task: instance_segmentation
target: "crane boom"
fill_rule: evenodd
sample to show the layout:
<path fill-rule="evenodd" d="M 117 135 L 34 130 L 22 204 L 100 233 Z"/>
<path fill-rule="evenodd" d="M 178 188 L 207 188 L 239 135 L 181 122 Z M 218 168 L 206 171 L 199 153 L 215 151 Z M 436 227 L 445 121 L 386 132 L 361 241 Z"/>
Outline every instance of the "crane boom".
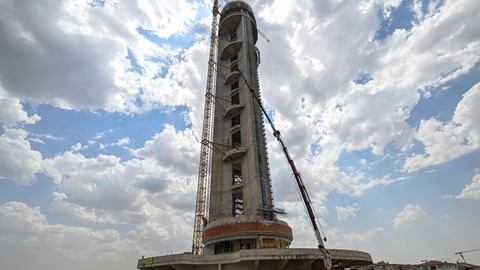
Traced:
<path fill-rule="evenodd" d="M 309 196 L 300 174 L 296 168 L 295 164 L 293 160 L 290 156 L 286 146 L 281 136 L 280 131 L 276 129 L 272 121 L 268 115 L 266 110 L 262 104 L 260 99 L 253 89 L 249 84 L 242 72 L 241 74 L 246 84 L 259 105 L 263 113 L 267 119 L 273 131 L 273 134 L 279 142 L 286 157 L 295 178 L 296 182 L 301 194 L 304 204 L 307 210 L 310 221 L 313 227 L 315 236 L 318 242 L 318 247 L 322 253 L 325 268 L 329 270 L 333 268 L 332 261 L 332 257 L 326 249 L 319 230 L 315 216 L 312 203 Z"/>
<path fill-rule="evenodd" d="M 212 120 L 213 106 L 214 76 L 215 71 L 214 67 L 215 55 L 216 52 L 215 47 L 217 35 L 218 0 L 213 0 L 212 19 L 212 26 L 211 30 L 210 43 L 208 67 L 206 89 L 204 111 L 202 131 L 202 136 L 199 167 L 196 202 L 193 239 L 192 248 L 192 254 L 199 255 L 203 254 L 203 230 L 205 225 L 206 215 L 207 188 L 209 163 L 211 155 L 211 149 L 207 146 L 211 139 Z"/>
<path fill-rule="evenodd" d="M 456 255 L 460 255 L 464 262 L 465 264 L 466 262 L 466 261 L 463 255 L 463 253 L 467 253 L 475 251 L 480 251 L 480 249 L 474 249 L 472 250 L 460 251 L 455 253 Z"/>

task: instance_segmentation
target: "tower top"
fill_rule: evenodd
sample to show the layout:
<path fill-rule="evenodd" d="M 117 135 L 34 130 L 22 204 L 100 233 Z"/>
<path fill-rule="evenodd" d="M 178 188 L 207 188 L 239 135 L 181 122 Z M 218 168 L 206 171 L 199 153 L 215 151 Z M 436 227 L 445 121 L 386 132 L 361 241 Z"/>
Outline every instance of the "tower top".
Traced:
<path fill-rule="evenodd" d="M 250 20 L 252 24 L 252 29 L 253 33 L 254 43 L 256 43 L 258 36 L 256 24 L 256 20 L 252 9 L 249 4 L 241 0 L 236 0 L 238 1 L 233 1 L 226 4 L 223 8 L 221 12 L 221 16 L 220 23 L 222 26 L 219 30 L 219 34 L 221 35 L 226 33 L 230 33 L 234 31 L 238 28 L 242 16 L 244 16 Z"/>

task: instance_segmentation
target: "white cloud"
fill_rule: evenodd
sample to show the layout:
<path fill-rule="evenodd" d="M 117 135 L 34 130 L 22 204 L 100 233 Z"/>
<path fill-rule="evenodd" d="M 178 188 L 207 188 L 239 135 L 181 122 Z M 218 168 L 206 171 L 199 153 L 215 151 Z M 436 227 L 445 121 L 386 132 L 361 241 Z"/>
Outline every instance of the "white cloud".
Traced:
<path fill-rule="evenodd" d="M 42 119 L 37 114 L 31 115 L 33 116 L 28 116 L 27 112 L 25 111 L 21 102 L 18 98 L 14 97 L 8 97 L 5 92 L 0 86 L 0 122 L 7 126 L 11 127 L 20 124 L 33 124 Z"/>
<path fill-rule="evenodd" d="M 432 221 L 427 215 L 426 213 L 420 205 L 407 204 L 401 212 L 397 214 L 397 215 L 393 221 L 393 228 L 399 228 L 419 226 L 430 224 Z"/>
<path fill-rule="evenodd" d="M 292 6 L 294 5 L 294 1 L 289 0 L 289 1 L 282 0 L 282 1 L 278 0 L 274 0 L 269 3 L 270 4 L 265 5 L 258 15 L 263 18 L 263 19 L 269 23 L 283 23 L 289 15 L 289 12 L 293 11 Z"/>
<path fill-rule="evenodd" d="M 342 220 L 344 220 L 350 217 L 355 217 L 360 208 L 358 205 L 359 204 L 353 204 L 353 205 L 345 207 L 337 206 L 335 208 L 337 212 L 337 219 L 341 221 Z"/>
<path fill-rule="evenodd" d="M 122 138 L 117 141 L 118 142 L 113 143 L 113 145 L 121 146 L 130 144 L 131 142 L 129 137 L 124 137 L 126 138 Z"/>
<path fill-rule="evenodd" d="M 458 199 L 465 199 L 480 200 L 480 173 L 477 171 L 470 184 L 466 185 L 459 195 L 458 195 L 454 198 Z"/>
<path fill-rule="evenodd" d="M 49 159 L 43 161 L 46 174 L 53 178 L 57 191 L 53 193 L 54 199 L 49 208 L 51 212 L 68 219 L 78 219 L 90 222 L 114 224 L 131 224 L 135 226 L 131 233 L 141 237 L 153 237 L 149 232 L 167 239 L 172 239 L 176 237 L 185 237 L 191 218 L 187 216 L 193 211 L 195 203 L 195 187 L 193 179 L 197 168 L 195 154 L 197 147 L 190 131 L 177 132 L 172 126 L 166 126 L 164 130 L 155 136 L 153 140 L 146 142 L 143 148 L 131 151 L 142 155 L 143 159 L 133 159 L 122 162 L 117 156 L 99 154 L 97 157 L 88 158 L 81 154 L 68 151 Z M 177 227 L 175 231 L 169 230 L 170 225 Z M 171 211 L 184 214 L 180 215 L 173 215 Z M 168 219 L 171 223 L 164 223 Z M 193 164 L 193 168 L 187 168 Z"/>
<path fill-rule="evenodd" d="M 158 102 L 169 101 L 165 99 L 155 101 L 151 99 L 152 87 L 156 87 L 156 97 L 171 96 L 172 91 L 181 98 L 183 89 L 179 87 L 188 77 L 175 82 L 172 75 L 162 78 L 158 76 L 166 67 L 166 63 L 177 57 L 181 50 L 170 45 L 157 45 L 137 32 L 139 28 L 145 29 L 160 40 L 176 35 L 183 36 L 196 25 L 195 20 L 200 4 L 182 1 L 156 3 L 151 1 L 107 2 L 103 6 L 91 7 L 88 2 L 66 1 L 55 1 L 43 6 L 33 1 L 15 1 L 7 0 L 2 3 L 3 16 L 0 21 L 2 59 L 0 67 L 0 80 L 5 91 L 30 102 L 39 103 L 49 103 L 61 108 L 90 109 L 103 109 L 107 111 L 136 111 L 143 105 L 137 103 L 140 99 L 149 108 L 153 105 L 164 106 Z M 132 70 L 132 63 L 127 59 L 128 49 L 142 68 L 142 74 Z"/>
<path fill-rule="evenodd" d="M 155 166 L 152 162 L 133 160 L 123 163 L 115 156 L 99 155 L 94 158 L 87 158 L 80 154 L 67 151 L 61 155 L 44 161 L 47 175 L 51 176 L 56 184 L 58 192 L 54 193 L 54 199 L 50 209 L 59 215 L 66 214 L 66 218 L 84 219 L 88 221 L 97 221 L 102 223 L 125 224 L 137 224 L 149 220 L 149 215 L 143 210 L 144 204 L 149 204 L 141 190 L 132 185 L 135 178 L 139 175 L 147 175 L 161 181 L 158 176 L 168 174 L 161 167 Z M 74 209 L 75 211 L 68 213 L 69 209 Z"/>
<path fill-rule="evenodd" d="M 357 245 L 361 243 L 367 243 L 367 242 L 375 240 L 378 236 L 379 233 L 385 230 L 384 228 L 380 227 L 375 227 L 377 228 L 373 228 L 361 233 L 355 233 L 349 232 L 351 233 L 346 233 L 344 237 L 349 244 L 352 245 Z"/>
<path fill-rule="evenodd" d="M 378 63 L 378 69 L 372 75 L 381 79 L 385 86 L 390 85 L 396 85 L 400 88 L 406 87 L 416 91 L 416 89 L 425 89 L 431 86 L 438 86 L 456 78 L 470 70 L 479 60 L 478 52 L 479 48 L 478 40 L 479 30 L 472 23 L 479 20 L 480 15 L 471 10 L 478 8 L 478 1 L 465 1 L 461 3 L 452 1 L 446 1 L 440 12 L 436 13 L 417 24 L 409 31 L 403 30 L 396 30 L 388 39 Z"/>
<path fill-rule="evenodd" d="M 452 120 L 446 123 L 434 118 L 427 120 L 422 120 L 418 131 L 415 137 L 418 140 L 425 146 L 425 154 L 417 154 L 409 157 L 405 160 L 404 169 L 407 171 L 414 171 L 419 169 L 449 161 L 467 153 L 471 152 L 480 148 L 480 123 L 476 120 L 480 114 L 480 109 L 477 105 L 480 101 L 480 84 L 477 84 L 463 95 L 463 99 L 459 102 L 454 113 Z"/>
<path fill-rule="evenodd" d="M 191 129 L 186 129 L 182 131 L 178 131 L 171 125 L 165 125 L 163 131 L 156 135 L 152 140 L 146 141 L 144 147 L 133 151 L 134 154 L 138 157 L 145 158 L 149 158 L 156 161 L 159 166 L 173 168 L 181 168 L 184 174 L 189 175 L 194 175 L 198 169 L 198 154 L 199 148 L 197 140 Z"/>
<path fill-rule="evenodd" d="M 44 161 L 47 175 L 51 176 L 57 185 L 58 191 L 69 195 L 60 199 L 69 203 L 73 203 L 89 209 L 95 209 L 107 211 L 133 211 L 139 208 L 134 206 L 135 197 L 129 196 L 128 185 L 128 178 L 125 177 L 125 165 L 120 162 L 119 158 L 113 156 L 99 155 L 94 158 L 86 158 L 80 154 L 68 151 L 60 155 Z"/>
<path fill-rule="evenodd" d="M 38 139 L 46 139 L 56 141 L 63 141 L 66 139 L 60 136 L 56 136 L 51 134 L 45 134 L 29 133 L 29 136 Z"/>
<path fill-rule="evenodd" d="M 83 145 L 80 143 L 76 143 L 75 145 L 71 146 L 71 148 L 70 149 L 75 152 L 81 151 L 86 149 L 90 146 L 88 145 Z"/>
<path fill-rule="evenodd" d="M 53 201 L 49 204 L 49 211 L 55 214 L 64 218 L 71 219 L 76 219 L 85 221 L 96 222 L 97 216 L 94 209 L 87 209 L 87 208 L 74 203 L 68 202 L 68 197 L 66 193 L 52 192 Z"/>
<path fill-rule="evenodd" d="M 132 142 L 129 137 L 125 137 L 120 139 L 115 142 L 111 143 L 99 143 L 99 149 L 103 150 L 112 146 L 120 146 L 126 149 L 131 150 L 125 145 L 128 145 L 132 143 Z M 97 135 L 94 140 L 88 140 L 88 144 L 91 145 L 97 143 L 97 139 L 98 139 L 102 138 Z M 88 145 L 85 146 L 88 147 Z"/>
<path fill-rule="evenodd" d="M 35 174 L 41 170 L 42 166 L 42 156 L 40 152 L 31 149 L 30 142 L 26 139 L 28 135 L 26 131 L 19 129 L 6 129 L 4 133 L 0 137 L 0 179 L 10 179 L 22 185 L 27 185 L 36 180 Z"/>
<path fill-rule="evenodd" d="M 95 257 L 95 266 L 103 268 L 129 269 L 124 265 L 131 265 L 143 254 L 147 252 L 142 244 L 133 240 L 122 239 L 117 231 L 112 229 L 96 230 L 83 227 L 71 227 L 59 224 L 49 224 L 46 217 L 40 211 L 38 207 L 32 208 L 21 202 L 8 202 L 0 206 L 0 240 L 9 245 L 9 249 L 4 249 L 0 255 L 3 266 L 9 268 L 20 265 L 18 261 L 18 249 L 22 250 L 22 254 L 27 255 L 29 259 L 21 262 L 22 267 L 26 269 L 41 268 L 46 269 L 52 267 L 52 262 L 58 267 L 78 270 L 87 268 L 91 266 L 91 258 Z"/>
<path fill-rule="evenodd" d="M 334 147 L 341 147 L 348 151 L 362 150 L 371 148 L 373 154 L 378 155 L 383 155 L 385 146 L 393 141 L 394 145 L 398 149 L 405 151 L 411 146 L 409 142 L 413 134 L 413 130 L 406 122 L 409 116 L 409 110 L 404 106 L 410 106 L 417 101 L 418 95 L 414 92 L 404 93 L 394 88 L 378 92 L 372 92 L 372 87 L 376 87 L 373 83 L 362 86 L 356 85 L 351 86 L 351 92 L 337 99 L 331 99 L 328 104 L 323 114 L 326 120 L 323 126 L 333 133 L 327 135 L 321 144 L 323 148 L 331 149 Z M 383 113 L 375 117 L 370 117 L 380 111 Z"/>
<path fill-rule="evenodd" d="M 469 72 L 480 59 L 478 39 L 479 33 L 475 25 L 479 15 L 472 11 L 479 7 L 477 1 L 465 1 L 459 9 L 455 3 L 447 1 L 442 9 L 431 10 L 419 16 L 410 30 L 398 30 L 381 42 L 373 39 L 380 27 L 379 10 L 387 17 L 402 1 L 391 1 L 380 4 L 375 0 L 358 6 L 336 2 L 318 2 L 304 0 L 296 3 L 281 21 L 272 20 L 269 14 L 271 3 L 259 3 L 255 8 L 261 29 L 273 43 L 257 42 L 263 57 L 260 72 L 262 95 L 272 113 L 276 126 L 282 133 L 290 152 L 306 179 L 319 179 L 311 193 L 336 189 L 342 193 L 360 195 L 366 190 L 377 185 L 387 185 L 406 178 L 402 176 L 381 175 L 374 179 L 368 178 L 362 168 L 346 171 L 337 164 L 341 154 L 369 150 L 376 156 L 384 155 L 387 146 L 393 146 L 399 155 L 394 152 L 391 156 L 395 163 L 401 164 L 407 153 L 416 151 L 413 143 L 422 133 L 409 124 L 411 110 L 436 87 L 447 83 Z M 275 168 L 284 161 L 273 156 L 270 151 L 270 160 Z M 405 171 L 411 171 L 416 165 L 410 165 L 411 157 L 407 157 Z M 354 83 L 363 75 L 371 80 L 363 84 Z M 473 112 L 464 116 L 464 119 L 475 119 Z M 421 13 L 422 8 L 417 5 L 416 10 Z"/>
<path fill-rule="evenodd" d="M 123 224 L 128 227 L 128 236 L 138 242 L 145 248 L 158 254 L 166 252 L 165 241 L 169 241 L 168 250 L 173 248 L 181 250 L 188 248 L 191 237 L 191 227 L 193 223 L 193 213 L 195 202 L 195 186 L 188 175 L 181 168 L 163 168 L 150 158 L 142 160 L 134 159 L 122 162 L 115 156 L 99 155 L 93 158 L 87 158 L 80 154 L 67 151 L 61 155 L 44 161 L 47 174 L 54 179 L 58 191 L 53 193 L 53 201 L 48 208 L 51 214 L 65 219 L 109 225 Z"/>

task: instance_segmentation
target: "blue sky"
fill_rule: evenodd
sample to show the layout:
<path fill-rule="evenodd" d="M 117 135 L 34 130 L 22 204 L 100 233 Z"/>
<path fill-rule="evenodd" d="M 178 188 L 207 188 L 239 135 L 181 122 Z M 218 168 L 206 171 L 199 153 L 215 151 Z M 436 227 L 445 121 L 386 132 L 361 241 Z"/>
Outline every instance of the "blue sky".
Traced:
<path fill-rule="evenodd" d="M 134 269 L 138 258 L 187 251 L 191 246 L 210 26 L 211 1 L 52 1 L 48 2 L 0 0 L 0 172 L 0 259 L 5 268 L 83 269 L 87 268 Z M 439 259 L 455 262 L 459 258 L 454 252 L 479 248 L 480 196 L 480 103 L 480 2 L 473 0 L 449 1 L 376 1 L 250 0 L 259 28 L 271 41 L 260 38 L 257 45 L 261 52 L 260 81 L 263 101 L 280 131 L 304 179 L 327 237 L 326 247 L 369 251 L 375 261 L 410 263 Z M 287 163 L 275 139 L 267 132 L 270 166 L 276 207 L 285 209 L 288 214 L 284 219 L 294 229 L 293 247 L 316 247 L 313 236 Z M 468 262 L 480 265 L 480 251 L 463 254 Z"/>

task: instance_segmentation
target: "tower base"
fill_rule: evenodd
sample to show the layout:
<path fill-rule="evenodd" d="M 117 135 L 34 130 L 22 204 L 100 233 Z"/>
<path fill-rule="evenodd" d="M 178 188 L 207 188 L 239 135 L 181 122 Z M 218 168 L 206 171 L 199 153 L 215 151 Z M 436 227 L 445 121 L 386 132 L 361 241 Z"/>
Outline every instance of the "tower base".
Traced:
<path fill-rule="evenodd" d="M 261 249 L 241 250 L 237 252 L 218 255 L 193 255 L 189 253 L 143 258 L 138 261 L 137 268 L 143 270 L 170 270 L 174 269 L 191 270 L 294 270 L 324 269 L 322 255 L 319 249 Z M 337 265 L 341 263 L 343 267 L 358 266 L 364 266 L 372 263 L 372 259 L 370 254 L 362 251 L 337 249 L 329 249 L 333 264 Z"/>
<path fill-rule="evenodd" d="M 288 248 L 293 238 L 291 229 L 286 222 L 278 220 L 266 220 L 255 217 L 250 217 L 243 216 L 239 217 L 233 217 L 220 219 L 207 224 L 203 233 L 203 241 L 205 245 L 203 255 L 218 255 L 224 253 L 236 252 L 240 250 L 247 249 L 282 248 Z"/>

